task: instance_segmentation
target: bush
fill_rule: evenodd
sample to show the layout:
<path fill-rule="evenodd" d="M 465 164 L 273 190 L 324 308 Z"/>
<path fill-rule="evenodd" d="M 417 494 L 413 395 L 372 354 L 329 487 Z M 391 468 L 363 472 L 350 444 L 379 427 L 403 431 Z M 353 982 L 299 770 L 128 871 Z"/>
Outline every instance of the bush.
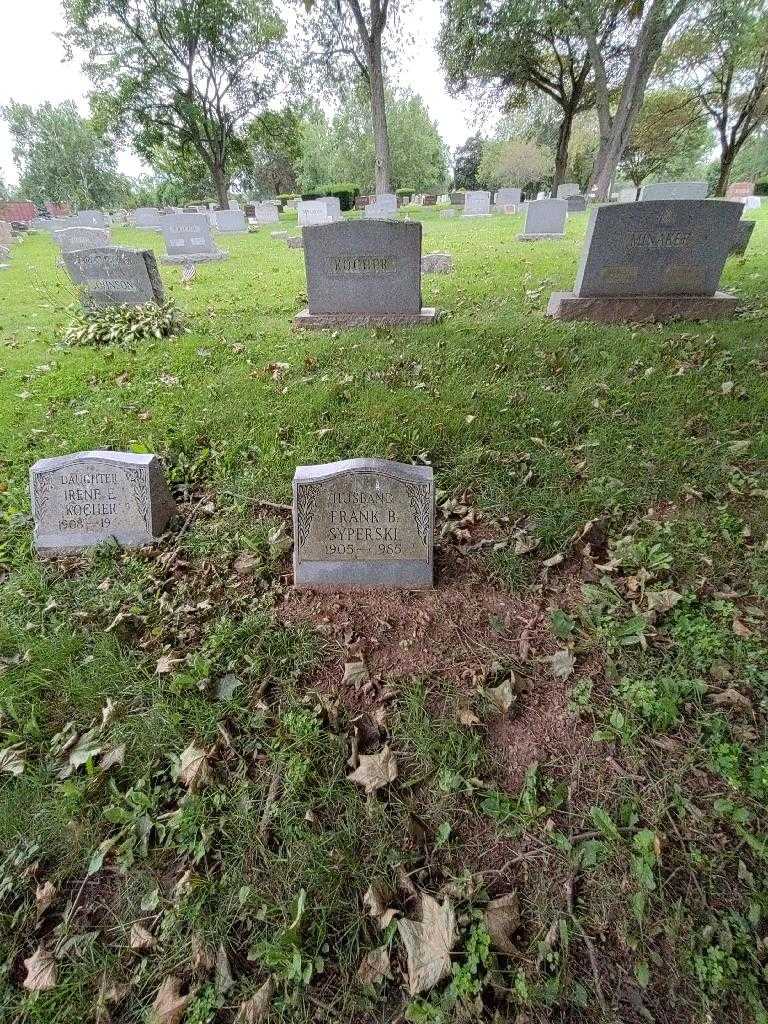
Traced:
<path fill-rule="evenodd" d="M 284 203 L 291 201 L 298 198 L 298 195 L 294 193 L 284 193 L 276 196 L 277 200 L 278 200 Z"/>
<path fill-rule="evenodd" d="M 755 184 L 754 194 L 758 196 L 764 196 L 768 195 L 768 178 L 758 180 Z"/>
<path fill-rule="evenodd" d="M 402 188 L 396 190 L 396 196 L 404 198 L 410 198 L 414 191 L 413 189 Z"/>
<path fill-rule="evenodd" d="M 182 313 L 172 302 L 161 305 L 149 303 L 138 306 L 119 305 L 93 310 L 77 310 L 67 329 L 64 340 L 66 344 L 94 346 L 109 345 L 128 345 L 145 340 L 166 338 L 181 333 L 184 329 L 184 318 Z"/>
<path fill-rule="evenodd" d="M 318 190 L 307 192 L 302 195 L 302 199 L 307 201 L 324 197 L 335 197 L 339 199 L 341 210 L 346 211 L 351 210 L 354 206 L 355 199 L 359 195 L 360 191 L 356 186 L 350 183 L 342 183 L 323 190 Z"/>

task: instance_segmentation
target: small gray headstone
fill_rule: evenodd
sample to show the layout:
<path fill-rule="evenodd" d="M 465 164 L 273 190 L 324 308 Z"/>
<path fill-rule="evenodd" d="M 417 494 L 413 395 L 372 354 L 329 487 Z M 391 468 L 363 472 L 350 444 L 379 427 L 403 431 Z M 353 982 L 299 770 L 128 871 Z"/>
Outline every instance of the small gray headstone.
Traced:
<path fill-rule="evenodd" d="M 96 545 L 112 538 L 125 546 L 134 547 L 149 544 L 161 534 L 175 511 L 175 506 L 156 456 L 112 451 L 90 451 L 39 460 L 30 469 L 30 486 L 35 527 L 33 541 L 40 554 L 64 554 Z"/>
<path fill-rule="evenodd" d="M 574 293 L 578 296 L 628 295 L 714 295 L 741 216 L 742 206 L 737 202 L 675 199 L 603 206 L 591 211 Z"/>
<path fill-rule="evenodd" d="M 523 233 L 518 236 L 518 240 L 532 240 L 552 238 L 560 238 L 564 236 L 568 205 L 567 200 L 546 198 L 528 202 L 525 206 L 525 221 Z"/>
<path fill-rule="evenodd" d="M 559 184 L 557 189 L 556 198 L 561 199 L 567 199 L 572 196 L 580 194 L 581 190 L 579 184 L 574 182 Z"/>
<path fill-rule="evenodd" d="M 0 244 L 8 247 L 11 243 L 13 237 L 11 223 L 0 219 Z"/>
<path fill-rule="evenodd" d="M 456 211 L 452 208 L 441 211 L 441 217 L 444 219 L 450 219 L 456 217 Z"/>
<path fill-rule="evenodd" d="M 278 230 L 270 232 L 271 238 L 281 239 L 285 239 L 289 238 L 288 231 L 284 230 Z"/>
<path fill-rule="evenodd" d="M 421 304 L 421 224 L 384 220 L 343 221 L 307 228 L 303 230 L 309 309 L 294 319 L 295 326 L 353 326 L 363 323 L 390 324 L 432 322 L 436 315 L 434 310 L 423 310 Z"/>
<path fill-rule="evenodd" d="M 333 219 L 325 202 L 318 200 L 311 201 L 303 201 L 298 209 L 298 223 L 300 227 L 331 223 Z"/>
<path fill-rule="evenodd" d="M 293 249 L 304 249 L 304 242 L 302 234 L 297 236 L 290 236 L 285 239 L 288 248 Z"/>
<path fill-rule="evenodd" d="M 148 250 L 136 250 L 114 246 L 86 250 L 63 253 L 63 260 L 72 279 L 80 288 L 84 305 L 95 308 L 124 304 L 138 305 L 150 302 L 162 303 L 165 297 L 154 254 Z"/>
<path fill-rule="evenodd" d="M 744 203 L 744 210 L 761 209 L 761 196 L 745 196 Z"/>
<path fill-rule="evenodd" d="M 294 584 L 298 588 L 338 591 L 371 588 L 428 588 L 433 586 L 434 512 L 435 493 L 432 469 L 376 459 L 353 459 L 322 465 L 297 468 L 293 486 L 294 550 Z"/>
<path fill-rule="evenodd" d="M 755 227 L 755 221 L 742 219 L 737 222 L 736 227 L 735 240 L 730 251 L 730 255 L 744 255 Z"/>
<path fill-rule="evenodd" d="M 490 216 L 490 192 L 482 190 L 466 191 L 463 216 L 468 217 Z"/>
<path fill-rule="evenodd" d="M 522 201 L 522 190 L 519 188 L 501 188 L 497 190 L 494 199 L 495 205 L 500 207 L 509 206 L 515 206 Z"/>
<path fill-rule="evenodd" d="M 215 212 L 215 229 L 222 233 L 248 233 L 248 224 L 244 213 L 239 209 L 231 209 L 219 211 Z"/>
<path fill-rule="evenodd" d="M 157 208 L 149 207 L 142 207 L 134 210 L 132 216 L 133 226 L 140 228 L 146 228 L 155 229 L 159 228 L 160 223 L 162 216 Z"/>
<path fill-rule="evenodd" d="M 580 194 L 574 194 L 566 198 L 567 208 L 567 213 L 569 214 L 586 212 L 586 197 Z"/>
<path fill-rule="evenodd" d="M 62 252 L 68 252 L 78 250 L 109 246 L 111 242 L 110 233 L 105 229 L 77 226 L 54 232 L 53 237 Z"/>
<path fill-rule="evenodd" d="M 167 215 L 162 218 L 161 227 L 168 253 L 162 260 L 169 264 L 206 262 L 225 259 L 228 254 L 215 246 L 211 233 L 211 229 L 207 216 L 203 214 L 180 213 Z"/>
<path fill-rule="evenodd" d="M 272 203 L 263 202 L 263 203 L 254 204 L 252 214 L 252 218 L 256 220 L 259 225 L 264 224 L 279 223 L 279 212 L 277 207 Z"/>
<path fill-rule="evenodd" d="M 72 226 L 91 227 L 105 229 L 109 227 L 109 220 L 105 213 L 99 210 L 85 210 L 77 213 L 70 219 Z"/>
<path fill-rule="evenodd" d="M 707 181 L 673 181 L 669 182 L 652 183 L 642 186 L 638 197 L 640 201 L 663 200 L 680 200 L 685 199 L 694 200 L 707 198 L 708 186 Z"/>
<path fill-rule="evenodd" d="M 451 255 L 446 253 L 435 252 L 422 255 L 421 268 L 422 274 L 439 273 L 443 274 L 452 272 L 454 268 L 453 259 Z"/>

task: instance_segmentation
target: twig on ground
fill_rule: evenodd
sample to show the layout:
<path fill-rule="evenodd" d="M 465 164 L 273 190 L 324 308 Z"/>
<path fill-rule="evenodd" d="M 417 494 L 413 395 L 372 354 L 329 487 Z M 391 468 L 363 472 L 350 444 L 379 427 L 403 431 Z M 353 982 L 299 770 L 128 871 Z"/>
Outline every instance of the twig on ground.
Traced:
<path fill-rule="evenodd" d="M 221 491 L 223 495 L 235 498 L 255 504 L 259 506 L 282 512 L 292 512 L 293 506 L 290 504 L 277 503 L 251 496 L 248 496 L 233 492 L 227 491 Z"/>

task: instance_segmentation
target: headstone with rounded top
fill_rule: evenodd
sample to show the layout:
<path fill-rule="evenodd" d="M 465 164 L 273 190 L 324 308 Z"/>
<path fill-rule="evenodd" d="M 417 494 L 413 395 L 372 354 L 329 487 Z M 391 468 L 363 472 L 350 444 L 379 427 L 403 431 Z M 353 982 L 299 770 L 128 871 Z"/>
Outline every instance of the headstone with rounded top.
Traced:
<path fill-rule="evenodd" d="M 293 492 L 294 546 L 294 585 L 300 589 L 314 589 L 334 592 L 375 588 L 423 589 L 433 587 L 434 513 L 435 492 L 432 467 L 415 466 L 379 459 L 351 459 L 323 465 L 298 467 L 294 477 Z"/>

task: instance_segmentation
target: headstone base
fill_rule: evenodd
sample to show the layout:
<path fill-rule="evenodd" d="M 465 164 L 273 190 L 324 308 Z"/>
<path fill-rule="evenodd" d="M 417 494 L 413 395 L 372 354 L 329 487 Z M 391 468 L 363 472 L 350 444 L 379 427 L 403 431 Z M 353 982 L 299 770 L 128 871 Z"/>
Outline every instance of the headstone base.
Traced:
<path fill-rule="evenodd" d="M 463 213 L 462 217 L 466 219 L 489 218 L 493 215 L 491 213 L 483 214 Z"/>
<path fill-rule="evenodd" d="M 517 235 L 517 240 L 520 241 L 556 240 L 565 238 L 565 233 L 528 234 L 522 233 Z"/>
<path fill-rule="evenodd" d="M 293 320 L 294 329 L 312 329 L 333 328 L 340 329 L 362 327 L 410 326 L 435 323 L 440 315 L 435 307 L 423 307 L 419 314 L 328 313 L 311 314 L 308 309 L 301 311 Z"/>
<path fill-rule="evenodd" d="M 229 253 L 222 250 L 218 250 L 213 253 L 195 253 L 163 256 L 162 263 L 171 265 L 202 263 L 220 261 L 228 258 Z"/>
<path fill-rule="evenodd" d="M 712 296 L 678 295 L 600 296 L 577 296 L 569 292 L 556 292 L 551 295 L 546 314 L 557 319 L 572 321 L 577 320 L 604 323 L 617 323 L 666 322 L 674 320 L 710 320 L 732 317 L 741 305 L 737 297 L 718 291 Z"/>
<path fill-rule="evenodd" d="M 394 566 L 379 562 L 323 562 L 319 563 L 303 563 L 300 574 L 295 574 L 294 588 L 298 590 L 313 590 L 327 592 L 353 592 L 371 589 L 396 589 L 411 590 L 432 589 L 434 585 L 432 567 L 425 564 L 401 562 Z"/>

